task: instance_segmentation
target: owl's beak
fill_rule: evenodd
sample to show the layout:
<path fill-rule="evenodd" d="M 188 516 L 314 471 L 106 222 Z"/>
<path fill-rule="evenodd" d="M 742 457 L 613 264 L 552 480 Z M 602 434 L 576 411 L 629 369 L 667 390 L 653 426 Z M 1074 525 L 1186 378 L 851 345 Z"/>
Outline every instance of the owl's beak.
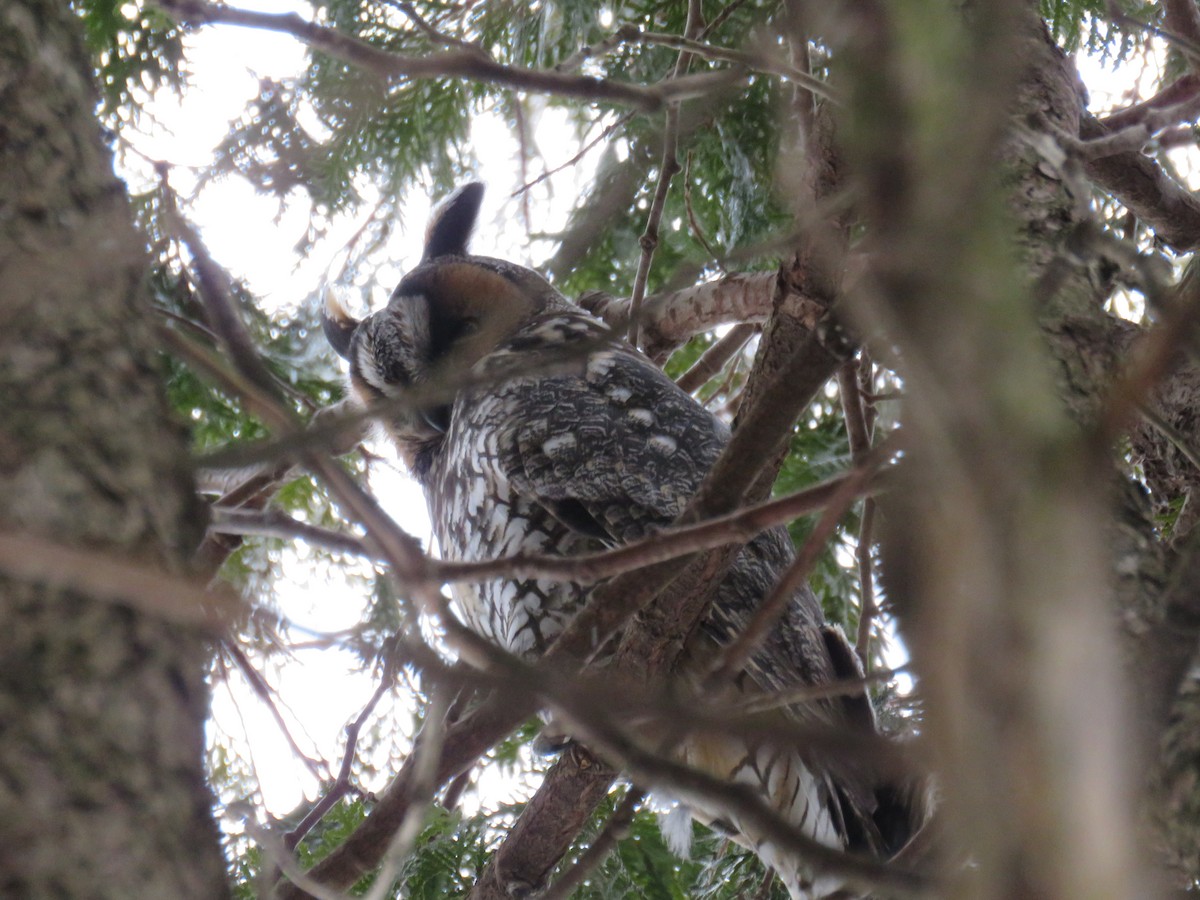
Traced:
<path fill-rule="evenodd" d="M 343 358 L 349 360 L 351 340 L 360 322 L 352 317 L 331 290 L 327 290 L 325 297 L 325 309 L 322 316 L 322 328 L 327 339 L 335 351 Z"/>

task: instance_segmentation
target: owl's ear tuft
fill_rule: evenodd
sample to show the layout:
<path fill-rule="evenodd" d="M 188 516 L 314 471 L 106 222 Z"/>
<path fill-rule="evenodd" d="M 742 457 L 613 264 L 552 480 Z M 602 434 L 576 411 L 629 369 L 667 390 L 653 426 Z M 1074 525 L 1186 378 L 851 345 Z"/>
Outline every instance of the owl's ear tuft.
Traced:
<path fill-rule="evenodd" d="M 481 205 L 485 185 L 476 182 L 467 184 L 459 188 L 441 203 L 433 212 L 427 229 L 423 258 L 424 262 L 446 255 L 465 255 L 468 241 L 475 224 Z"/>
<path fill-rule="evenodd" d="M 325 296 L 325 307 L 322 317 L 322 327 L 327 340 L 339 356 L 349 360 L 351 339 L 360 322 L 352 317 L 331 290 L 327 290 Z"/>

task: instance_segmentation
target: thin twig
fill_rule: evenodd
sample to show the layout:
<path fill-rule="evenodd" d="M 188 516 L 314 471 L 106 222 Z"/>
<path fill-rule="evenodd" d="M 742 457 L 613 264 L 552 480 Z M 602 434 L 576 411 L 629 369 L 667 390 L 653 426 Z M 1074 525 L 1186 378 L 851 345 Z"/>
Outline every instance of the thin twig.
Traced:
<path fill-rule="evenodd" d="M 767 803 L 759 792 L 747 784 L 732 782 L 660 756 L 643 748 L 602 710 L 589 709 L 586 714 L 556 698 L 553 708 L 578 729 L 584 741 L 608 758 L 619 762 L 622 769 L 641 783 L 665 789 L 685 798 L 700 798 L 706 806 L 713 805 L 745 827 L 751 827 L 760 839 L 768 839 L 781 850 L 804 860 L 817 871 L 845 878 L 855 887 L 871 890 L 881 889 L 900 896 L 922 896 L 929 890 L 925 877 L 889 865 L 885 862 L 831 848 L 804 833 Z"/>
<path fill-rule="evenodd" d="M 541 93 L 623 104 L 650 113 L 678 100 L 701 96 L 745 79 L 742 71 L 710 72 L 648 86 L 498 63 L 475 45 L 464 45 L 418 57 L 386 51 L 332 28 L 304 19 L 295 13 L 266 13 L 194 0 L 159 0 L 160 7 L 178 21 L 193 24 L 224 23 L 288 34 L 316 50 L 384 78 L 456 78 Z"/>
<path fill-rule="evenodd" d="M 692 195 L 691 168 L 693 160 L 693 153 L 690 149 L 686 156 L 683 181 L 684 187 L 684 201 L 687 218 L 692 236 L 703 248 L 710 260 L 714 262 L 721 274 L 726 274 L 717 252 L 712 248 L 705 235 L 696 216 L 692 201 Z"/>
<path fill-rule="evenodd" d="M 288 884 L 301 892 L 300 896 L 317 900 L 347 900 L 346 896 L 339 891 L 326 885 L 302 870 L 294 856 L 275 832 L 248 818 L 244 824 L 247 834 L 263 852 L 266 861 L 287 879 Z"/>
<path fill-rule="evenodd" d="M 645 229 L 639 240 L 641 251 L 629 302 L 628 341 L 636 348 L 639 344 L 640 317 L 651 265 L 659 238 L 659 228 L 671 180 L 680 169 L 677 153 L 679 129 L 679 107 L 676 102 L 667 106 L 663 136 L 663 149 L 658 182 L 646 221 Z M 700 0 L 689 0 L 685 36 L 691 38 L 699 33 L 703 17 Z M 670 80 L 674 81 L 684 77 L 691 60 L 691 53 L 680 51 Z"/>
<path fill-rule="evenodd" d="M 631 121 L 634 113 L 626 113 L 609 125 L 604 128 L 599 135 L 584 145 L 578 152 L 565 162 L 545 172 L 532 181 L 524 184 L 509 196 L 515 197 L 530 190 L 537 185 L 558 173 L 577 164 L 593 149 L 608 140 L 611 135 Z"/>
<path fill-rule="evenodd" d="M 285 540 L 298 539 L 328 549 L 356 555 L 368 555 L 370 551 L 358 537 L 300 521 L 279 510 L 249 510 L 223 508 L 215 505 L 210 512 L 209 531 L 222 534 L 267 537 Z"/>
<path fill-rule="evenodd" d="M 742 668 L 762 639 L 766 636 L 786 610 L 794 593 L 804 582 L 836 528 L 837 524 L 854 501 L 877 467 L 886 462 L 887 454 L 881 449 L 854 469 L 846 478 L 830 501 L 796 558 L 735 641 L 726 647 L 712 670 L 710 684 L 733 678 Z"/>
<path fill-rule="evenodd" d="M 476 562 L 444 562 L 429 560 L 429 578 L 440 583 L 488 580 L 499 577 L 522 578 L 539 577 L 582 583 L 591 583 L 698 552 L 746 542 L 765 530 L 838 503 L 844 498 L 851 502 L 870 490 L 872 470 L 856 469 L 844 475 L 784 497 L 743 508 L 736 512 L 687 525 L 673 526 L 637 542 L 598 552 L 571 557 L 520 555 Z"/>
<path fill-rule="evenodd" d="M 574 72 L 579 70 L 586 62 L 604 57 L 623 44 L 636 39 L 640 31 L 635 25 L 627 24 L 617 29 L 610 35 L 590 45 L 581 48 L 566 59 L 555 65 L 554 70 L 561 73 Z"/>
<path fill-rule="evenodd" d="M 1151 395 L 1154 389 L 1178 362 L 1181 351 L 1196 339 L 1198 314 L 1200 310 L 1200 272 L 1189 272 L 1182 278 L 1158 326 L 1141 336 L 1135 345 L 1131 363 L 1114 384 L 1098 419 L 1097 432 L 1100 439 L 1096 446 L 1107 447 L 1133 423 L 1138 411 Z"/>
<path fill-rule="evenodd" d="M 837 496 L 849 476 L 837 476 L 829 481 L 722 516 L 689 525 L 671 527 L 641 540 L 611 549 L 567 557 L 550 555 L 522 554 L 477 561 L 447 561 L 424 557 L 422 577 L 404 582 L 410 586 L 421 581 L 429 585 L 486 581 L 498 578 L 549 578 L 587 584 L 660 562 L 702 551 L 750 540 L 764 530 L 816 512 Z M 303 523 L 277 512 L 238 511 L 215 509 L 211 531 L 234 534 L 263 534 L 276 537 L 298 537 L 336 550 L 387 559 L 370 541 Z M 862 487 L 866 491 L 880 489 L 878 478 Z"/>
<path fill-rule="evenodd" d="M 639 32 L 635 40 L 641 43 L 674 48 L 711 61 L 728 62 L 751 70 L 780 76 L 802 87 L 809 92 L 836 104 L 840 103 L 829 86 L 819 79 L 790 65 L 763 54 L 755 54 L 712 45 L 676 35 L 650 32 Z"/>
<path fill-rule="evenodd" d="M 533 139 L 530 133 L 524 110 L 524 106 L 520 93 L 514 92 L 512 99 L 513 116 L 518 144 L 518 154 L 519 176 L 520 180 L 523 184 L 528 182 L 529 163 L 531 155 L 531 144 Z M 532 219 L 529 196 L 528 192 L 515 192 L 513 196 L 520 194 L 521 210 L 522 219 L 527 233 L 532 231 Z"/>
<path fill-rule="evenodd" d="M 848 361 L 838 370 L 839 391 L 851 454 L 856 463 L 861 462 L 870 451 L 872 439 L 872 420 L 863 401 L 861 389 L 864 381 L 870 382 L 871 361 L 864 353 L 861 359 Z M 865 671 L 870 671 L 871 663 L 870 643 L 873 623 L 877 613 L 874 591 L 874 578 L 871 551 L 875 504 L 871 498 L 866 498 L 862 513 L 856 551 L 856 557 L 860 588 L 859 618 L 855 643 L 855 650 Z"/>
<path fill-rule="evenodd" d="M 645 737 L 646 732 L 719 736 L 737 733 L 750 740 L 805 747 L 815 758 L 853 759 L 889 772 L 910 773 L 916 770 L 915 760 L 906 748 L 878 734 L 865 734 L 859 730 L 768 713 L 787 707 L 835 697 L 854 695 L 907 669 L 903 666 L 867 676 L 761 694 L 724 691 L 718 694 L 700 689 L 681 697 L 678 686 L 657 688 L 622 678 L 622 674 L 608 671 L 593 675 L 585 671 L 571 674 L 544 661 L 529 662 L 512 656 L 498 657 L 499 666 L 487 674 L 468 666 L 451 666 L 431 648 L 415 641 L 404 645 L 405 661 L 420 671 L 426 680 L 457 689 L 495 690 L 509 697 L 534 697 L 546 706 L 567 710 L 572 718 L 586 718 L 589 710 L 615 717 L 611 723 L 634 737 Z M 620 708 L 614 709 L 613 696 L 619 692 Z"/>
<path fill-rule="evenodd" d="M 1163 435 L 1173 447 L 1191 463 L 1200 472 L 1200 454 L 1190 444 L 1186 436 L 1149 405 L 1144 402 L 1139 404 L 1139 411 L 1149 424 Z"/>
<path fill-rule="evenodd" d="M 284 844 L 291 852 L 316 824 L 345 796 L 355 790 L 350 779 L 360 731 L 383 695 L 395 685 L 395 667 L 389 664 L 385 666 L 380 683 L 355 720 L 346 726 L 346 744 L 338 774 L 334 783 L 294 829 L 284 835 Z"/>
<path fill-rule="evenodd" d="M 741 7 L 748 1 L 746 0 L 732 0 L 707 24 L 699 35 L 699 39 L 703 40 L 713 33 Z"/>
<path fill-rule="evenodd" d="M 855 644 L 855 650 L 866 672 L 871 672 L 872 660 L 870 649 L 873 624 L 878 612 L 878 608 L 875 598 L 873 565 L 871 553 L 876 504 L 873 498 L 867 498 L 864 502 L 861 518 L 857 549 L 857 567 L 860 585 L 860 613 Z"/>
<path fill-rule="evenodd" d="M 632 24 L 626 24 L 614 31 L 610 36 L 581 49 L 555 66 L 554 71 L 558 73 L 576 72 L 588 61 L 597 60 L 611 53 L 624 44 L 642 44 L 672 48 L 709 61 L 730 63 L 745 69 L 781 77 L 801 85 L 807 90 L 836 103 L 837 101 L 828 85 L 809 74 L 765 54 L 757 54 L 709 44 L 699 39 L 664 33 L 644 31 Z M 705 32 L 697 32 L 698 38 Z"/>
<path fill-rule="evenodd" d="M 233 660 L 237 668 L 241 672 L 252 692 L 268 709 L 279 730 L 292 752 L 319 781 L 328 776 L 324 761 L 310 757 L 301 749 L 276 704 L 273 690 L 262 675 L 253 665 L 241 648 L 232 639 L 227 639 L 221 643 L 223 648 Z"/>
<path fill-rule="evenodd" d="M 776 873 L 772 870 L 768 870 L 764 875 L 761 882 L 752 899 L 753 900 L 768 900 L 771 896 L 773 885 L 776 878 Z"/>
<path fill-rule="evenodd" d="M 393 834 L 407 815 L 415 791 L 416 759 L 411 753 L 404 765 L 380 795 L 367 819 L 340 845 L 309 871 L 308 877 L 319 883 L 346 889 L 378 863 L 384 854 Z M 446 730 L 441 757 L 435 779 L 442 783 L 458 775 L 473 765 L 489 748 L 535 710 L 532 702 L 524 703 L 511 696 L 496 697 L 486 700 Z M 297 889 L 285 888 L 278 891 L 279 900 L 301 900 L 308 895 Z"/>
<path fill-rule="evenodd" d="M 260 359 L 257 348 L 241 320 L 233 301 L 232 281 L 224 269 L 215 262 L 195 227 L 168 205 L 167 225 L 174 237 L 188 247 L 198 279 L 199 293 L 208 315 L 211 328 L 218 336 L 239 374 L 270 395 L 282 388 Z"/>
<path fill-rule="evenodd" d="M 742 324 L 733 327 L 721 338 L 705 351 L 702 355 L 676 382 L 679 387 L 688 393 L 693 393 L 721 371 L 730 358 L 740 351 L 755 333 L 757 329 L 754 324 Z"/>
<path fill-rule="evenodd" d="M 389 2 L 401 11 L 432 44 L 453 47 L 461 49 L 474 49 L 474 45 L 460 39 L 445 34 L 422 17 L 412 4 L 403 0 L 389 0 Z"/>
<path fill-rule="evenodd" d="M 888 681 L 907 670 L 909 665 L 905 664 L 894 668 L 878 669 L 859 678 L 845 679 L 818 685 L 812 685 L 773 692 L 760 698 L 756 697 L 739 704 L 739 712 L 747 716 L 776 709 L 792 707 L 834 697 L 860 695 L 870 686 Z"/>
<path fill-rule="evenodd" d="M 839 368 L 838 375 L 839 393 L 851 456 L 855 464 L 860 462 L 870 453 L 872 436 L 868 428 L 866 415 L 859 385 L 859 362 L 856 358 L 847 361 Z"/>
<path fill-rule="evenodd" d="M 742 402 L 744 398 L 743 392 L 734 388 L 746 361 L 743 356 L 736 356 L 729 367 L 723 380 L 717 385 L 708 401 L 705 402 L 705 407 L 711 409 L 714 402 L 724 396 L 725 400 L 719 416 L 725 421 L 735 421 Z"/>

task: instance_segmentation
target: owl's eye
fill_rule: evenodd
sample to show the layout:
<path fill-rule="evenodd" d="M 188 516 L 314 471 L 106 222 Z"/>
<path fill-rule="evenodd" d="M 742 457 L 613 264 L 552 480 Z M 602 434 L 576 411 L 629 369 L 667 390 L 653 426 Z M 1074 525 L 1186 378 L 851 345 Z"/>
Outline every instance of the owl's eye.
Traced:
<path fill-rule="evenodd" d="M 447 432 L 449 428 L 452 407 L 448 405 L 442 405 L 422 412 L 421 416 L 424 421 L 437 432 L 443 434 Z"/>

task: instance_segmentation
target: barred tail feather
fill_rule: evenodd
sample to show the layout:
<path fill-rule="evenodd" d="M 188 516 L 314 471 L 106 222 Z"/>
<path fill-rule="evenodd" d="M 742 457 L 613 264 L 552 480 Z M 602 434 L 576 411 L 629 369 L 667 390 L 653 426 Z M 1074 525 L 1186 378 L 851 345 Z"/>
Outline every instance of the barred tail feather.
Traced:
<path fill-rule="evenodd" d="M 750 746 L 742 739 L 731 735 L 724 737 L 709 736 L 691 739 L 680 750 L 681 762 L 733 783 L 750 785 L 758 791 L 781 816 L 803 833 L 832 848 L 846 848 L 846 832 L 835 789 L 828 776 L 814 772 L 794 749 L 762 744 Z M 752 826 L 723 810 L 714 809 L 710 800 L 684 796 L 695 818 L 728 834 L 731 839 L 756 853 L 764 864 L 774 869 L 794 900 L 816 900 L 837 895 L 845 888 L 841 879 L 817 874 L 792 853 L 782 851 Z"/>

